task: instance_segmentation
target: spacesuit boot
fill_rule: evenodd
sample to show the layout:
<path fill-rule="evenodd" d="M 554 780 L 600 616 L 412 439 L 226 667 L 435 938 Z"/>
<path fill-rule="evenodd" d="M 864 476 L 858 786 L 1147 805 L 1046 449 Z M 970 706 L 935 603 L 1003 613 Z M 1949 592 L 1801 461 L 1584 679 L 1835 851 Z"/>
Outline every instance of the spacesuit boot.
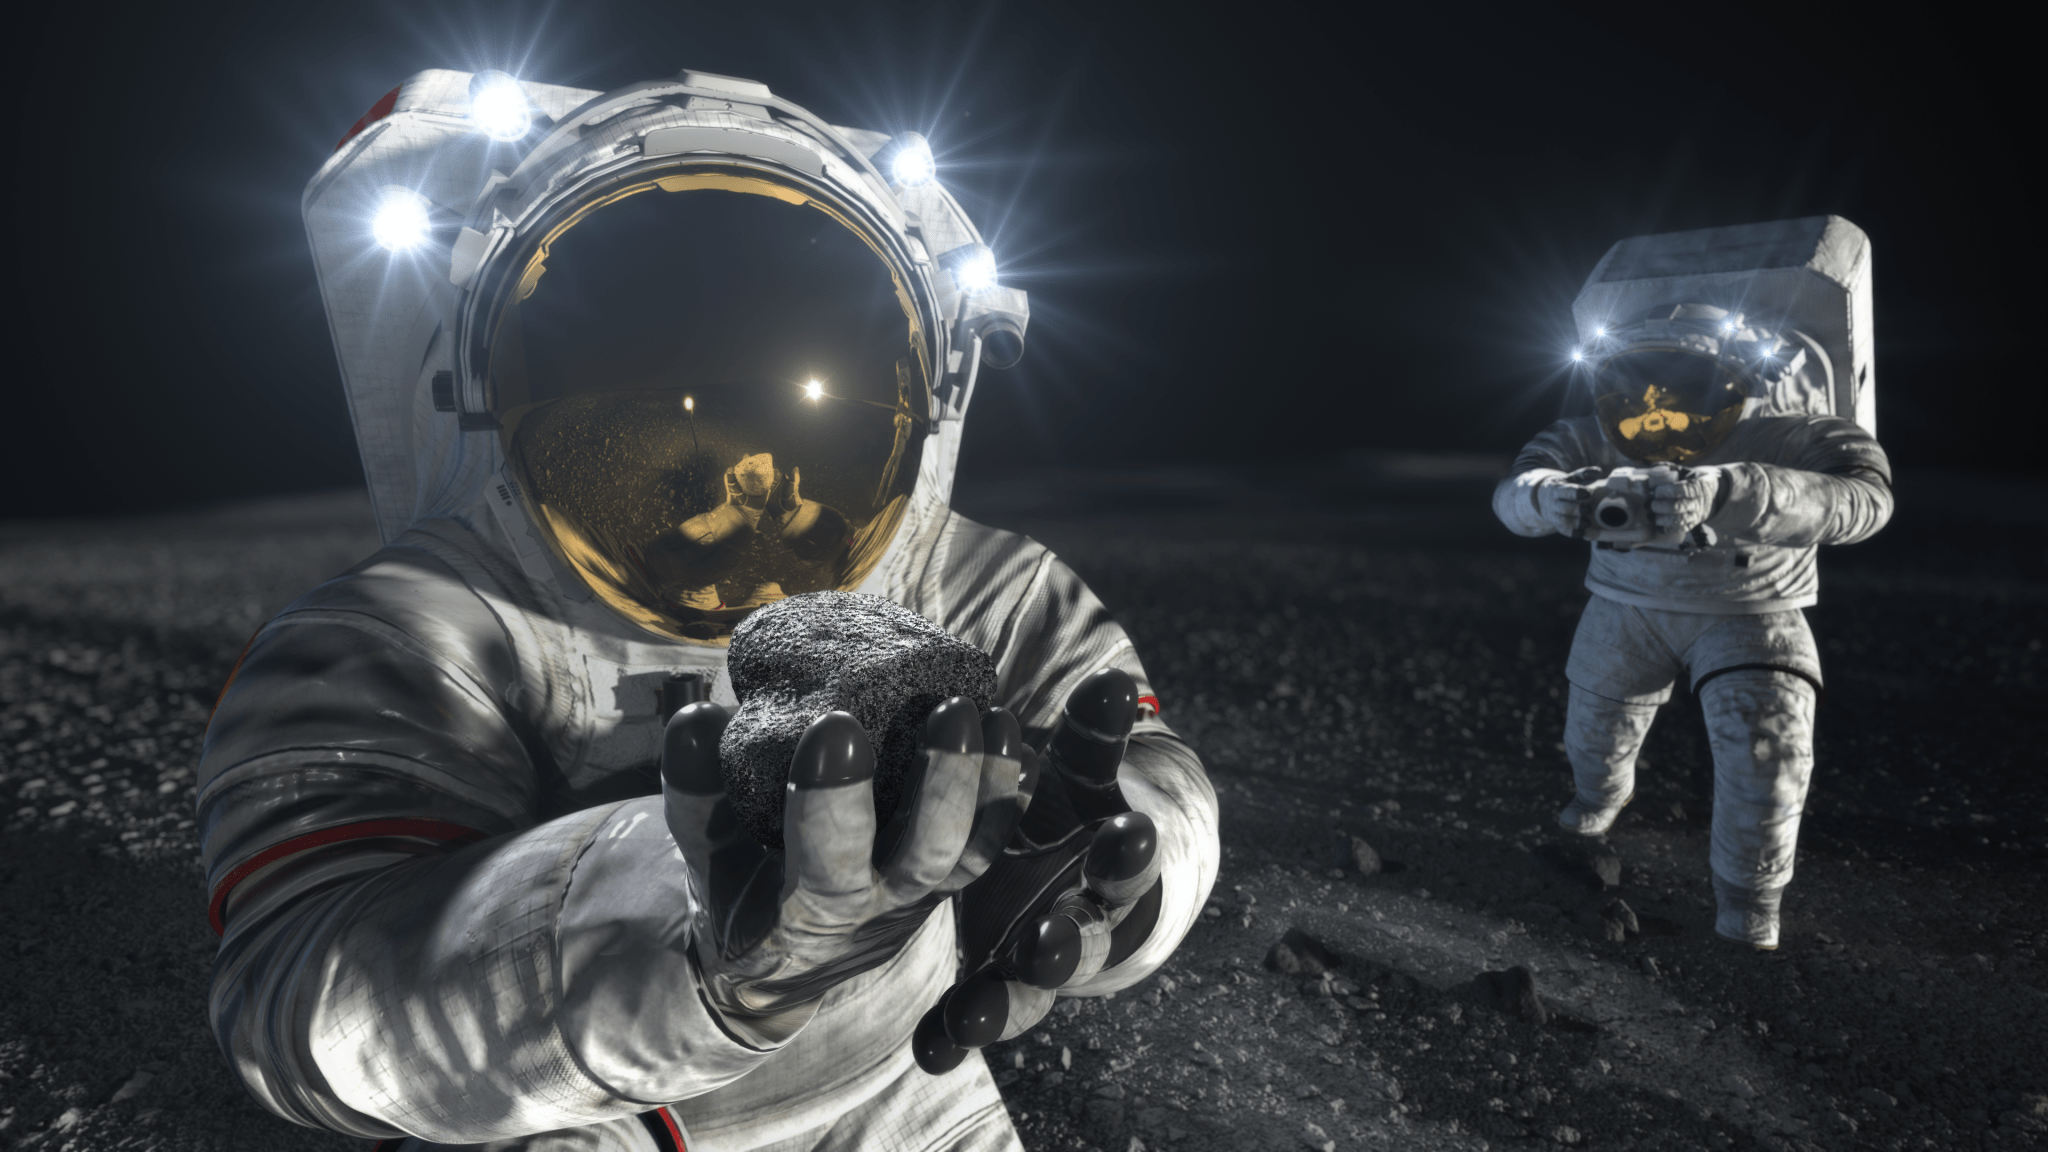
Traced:
<path fill-rule="evenodd" d="M 1558 824 L 1568 831 L 1587 836 L 1603 835 L 1610 829 L 1624 806 L 1632 799 L 1637 756 L 1658 710 L 1659 703 L 1626 703 L 1603 697 L 1574 684 L 1570 688 L 1564 743 L 1574 777 L 1575 797 L 1558 815 Z"/>
<path fill-rule="evenodd" d="M 1811 683 L 1797 675 L 1771 669 L 1742 669 L 1711 676 L 1699 686 L 1715 767 L 1715 796 L 1710 859 L 1718 908 L 1715 931 L 1722 936 L 1766 949 L 1777 947 L 1779 900 L 1793 876 L 1795 844 L 1813 767 L 1812 734 L 1817 693 Z"/>

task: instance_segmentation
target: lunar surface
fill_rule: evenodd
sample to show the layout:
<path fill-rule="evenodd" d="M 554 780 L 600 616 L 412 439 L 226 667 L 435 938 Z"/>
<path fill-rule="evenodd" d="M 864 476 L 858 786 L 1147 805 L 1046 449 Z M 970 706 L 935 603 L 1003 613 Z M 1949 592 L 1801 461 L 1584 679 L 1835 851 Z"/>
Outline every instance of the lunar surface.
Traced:
<path fill-rule="evenodd" d="M 1809 612 L 1827 662 L 1815 779 L 1779 951 L 1761 954 L 1714 937 L 1706 859 L 1712 776 L 1697 708 L 1681 694 L 1658 718 L 1632 803 L 1604 845 L 1574 844 L 1552 822 L 1571 788 L 1560 748 L 1565 654 L 1583 601 L 1584 544 L 1514 539 L 1487 512 L 1493 460 L 1379 457 L 1316 473 L 1043 473 L 984 481 L 960 494 L 970 516 L 1034 534 L 1076 567 L 1134 636 L 1165 712 L 1203 755 L 1222 799 L 1223 871 L 1203 917 L 1163 971 L 1114 999 L 1064 1001 L 1038 1030 L 987 1052 L 1028 1149 L 1470 1149 L 1555 1145 L 1593 1149 L 2007 1149 L 2048 1143 L 2048 776 L 2048 655 L 2048 487 L 1903 472 L 1895 523 L 1871 543 L 1822 551 L 1823 602 Z M 295 1128 L 259 1109 L 231 1079 L 205 1019 L 211 953 L 192 816 L 193 767 L 213 699 L 250 632 L 292 598 L 376 547 L 362 494 L 339 492 L 138 521 L 0 523 L 0 1145 L 47 1149 L 359 1150 L 364 1142 Z"/>

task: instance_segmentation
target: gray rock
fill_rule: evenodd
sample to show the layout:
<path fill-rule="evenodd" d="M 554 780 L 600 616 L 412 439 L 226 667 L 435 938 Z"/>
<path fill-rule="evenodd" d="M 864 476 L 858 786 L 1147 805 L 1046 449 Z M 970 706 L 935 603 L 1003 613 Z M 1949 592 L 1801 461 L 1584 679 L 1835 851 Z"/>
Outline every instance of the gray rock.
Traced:
<path fill-rule="evenodd" d="M 154 1078 L 154 1074 L 147 1070 L 138 1070 L 113 1094 L 109 1103 L 119 1103 L 131 1099 L 140 1094 Z"/>
<path fill-rule="evenodd" d="M 1279 942 L 1273 945 L 1264 961 L 1266 967 L 1283 975 L 1312 977 L 1321 975 L 1329 969 L 1341 966 L 1341 960 L 1334 951 L 1298 928 L 1290 928 Z"/>
<path fill-rule="evenodd" d="M 1866 1086 L 1857 1090 L 1857 1096 L 1863 1101 L 1876 1107 L 1891 1108 L 1897 1106 L 1897 1100 L 1892 1095 L 1874 1087 Z"/>
<path fill-rule="evenodd" d="M 1361 877 L 1374 875 L 1382 871 L 1383 863 L 1381 856 L 1373 846 L 1361 837 L 1350 836 L 1346 848 L 1348 858 L 1343 865 L 1354 869 Z"/>
<path fill-rule="evenodd" d="M 1545 870 L 1597 892 L 1619 887 L 1621 878 L 1621 858 L 1617 850 L 1602 841 L 1571 842 L 1547 842 L 1536 846 L 1532 851 L 1536 864 Z"/>
<path fill-rule="evenodd" d="M 1641 924 L 1634 910 L 1623 900 L 1617 898 L 1606 905 L 1602 912 L 1602 917 L 1607 923 L 1619 925 L 1626 936 L 1636 936 L 1641 934 Z"/>
<path fill-rule="evenodd" d="M 1568 1126 L 1560 1125 L 1550 1130 L 1548 1134 L 1551 1140 L 1561 1145 L 1574 1146 L 1580 1144 L 1583 1138 L 1582 1134 L 1578 1129 Z"/>
<path fill-rule="evenodd" d="M 1533 975 L 1526 967 L 1516 966 L 1504 971 L 1481 972 L 1475 981 L 1476 992 L 1486 1006 L 1504 1014 L 1542 1023 L 1548 1019 L 1548 1014 L 1538 994 Z"/>
<path fill-rule="evenodd" d="M 1114 1131 L 1122 1126 L 1124 1114 L 1124 1106 L 1121 1102 L 1104 1099 L 1089 1099 L 1085 1105 L 1085 1115 L 1092 1130 L 1101 1133 Z"/>
<path fill-rule="evenodd" d="M 824 591 L 794 596 L 758 610 L 734 629 L 727 666 L 739 705 L 720 743 L 720 759 L 727 792 L 743 825 L 767 848 L 781 847 L 783 807 L 790 760 L 804 731 L 819 716 L 832 709 L 850 712 L 866 731 L 876 754 L 874 793 L 877 820 L 886 822 L 895 809 L 916 756 L 924 722 L 940 701 L 965 695 L 987 710 L 995 690 L 995 672 L 987 654 L 895 603 L 877 596 Z"/>

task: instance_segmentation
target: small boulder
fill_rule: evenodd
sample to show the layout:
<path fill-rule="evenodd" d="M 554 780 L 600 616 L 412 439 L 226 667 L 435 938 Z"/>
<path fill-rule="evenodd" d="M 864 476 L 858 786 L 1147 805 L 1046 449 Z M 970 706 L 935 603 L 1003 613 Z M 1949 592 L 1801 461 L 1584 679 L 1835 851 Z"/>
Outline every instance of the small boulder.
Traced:
<path fill-rule="evenodd" d="M 1344 861 L 1344 865 L 1354 869 L 1360 877 L 1368 877 L 1377 874 L 1383 870 L 1383 861 L 1377 850 L 1368 842 L 1361 837 L 1350 836 L 1346 848 L 1348 859 Z"/>
<path fill-rule="evenodd" d="M 1526 967 L 1516 966 L 1504 971 L 1488 971 L 1480 973 L 1475 982 L 1479 997 L 1486 1006 L 1507 1015 L 1542 1023 L 1548 1019 L 1548 1014 L 1538 994 L 1533 975 Z"/>
<path fill-rule="evenodd" d="M 1617 898 L 1606 905 L 1602 912 L 1602 917 L 1607 923 L 1618 925 L 1626 936 L 1637 936 L 1641 934 L 1641 925 L 1636 913 L 1625 901 Z"/>
<path fill-rule="evenodd" d="M 1341 960 L 1334 951 L 1298 928 L 1290 928 L 1281 939 L 1273 945 L 1265 959 L 1265 967 L 1284 975 L 1313 977 L 1322 975 L 1327 970 L 1341 966 Z"/>
<path fill-rule="evenodd" d="M 1580 843 L 1547 842 L 1534 847 L 1532 854 L 1538 866 L 1544 870 L 1597 892 L 1619 887 L 1621 878 L 1621 858 L 1619 852 L 1604 842 L 1589 841 Z"/>

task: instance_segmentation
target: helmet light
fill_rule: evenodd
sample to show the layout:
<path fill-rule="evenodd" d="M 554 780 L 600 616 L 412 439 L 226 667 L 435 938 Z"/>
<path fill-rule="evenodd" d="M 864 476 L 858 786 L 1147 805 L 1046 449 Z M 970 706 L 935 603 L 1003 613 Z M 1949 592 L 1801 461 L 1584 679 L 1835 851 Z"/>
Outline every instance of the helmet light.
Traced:
<path fill-rule="evenodd" d="M 919 133 L 906 133 L 897 138 L 897 142 L 889 161 L 889 177 L 896 184 L 902 186 L 920 186 L 935 179 L 935 160 L 928 142 Z"/>
<path fill-rule="evenodd" d="M 523 89 L 515 78 L 503 71 L 485 71 L 475 74 L 470 83 L 470 118 L 483 133 L 494 140 L 505 142 L 520 140 L 531 131 L 533 123 L 532 109 Z"/>
<path fill-rule="evenodd" d="M 412 249 L 426 242 L 430 233 L 429 203 L 422 195 L 408 188 L 392 187 L 386 189 L 372 217 L 371 231 L 378 244 L 394 253 Z"/>

